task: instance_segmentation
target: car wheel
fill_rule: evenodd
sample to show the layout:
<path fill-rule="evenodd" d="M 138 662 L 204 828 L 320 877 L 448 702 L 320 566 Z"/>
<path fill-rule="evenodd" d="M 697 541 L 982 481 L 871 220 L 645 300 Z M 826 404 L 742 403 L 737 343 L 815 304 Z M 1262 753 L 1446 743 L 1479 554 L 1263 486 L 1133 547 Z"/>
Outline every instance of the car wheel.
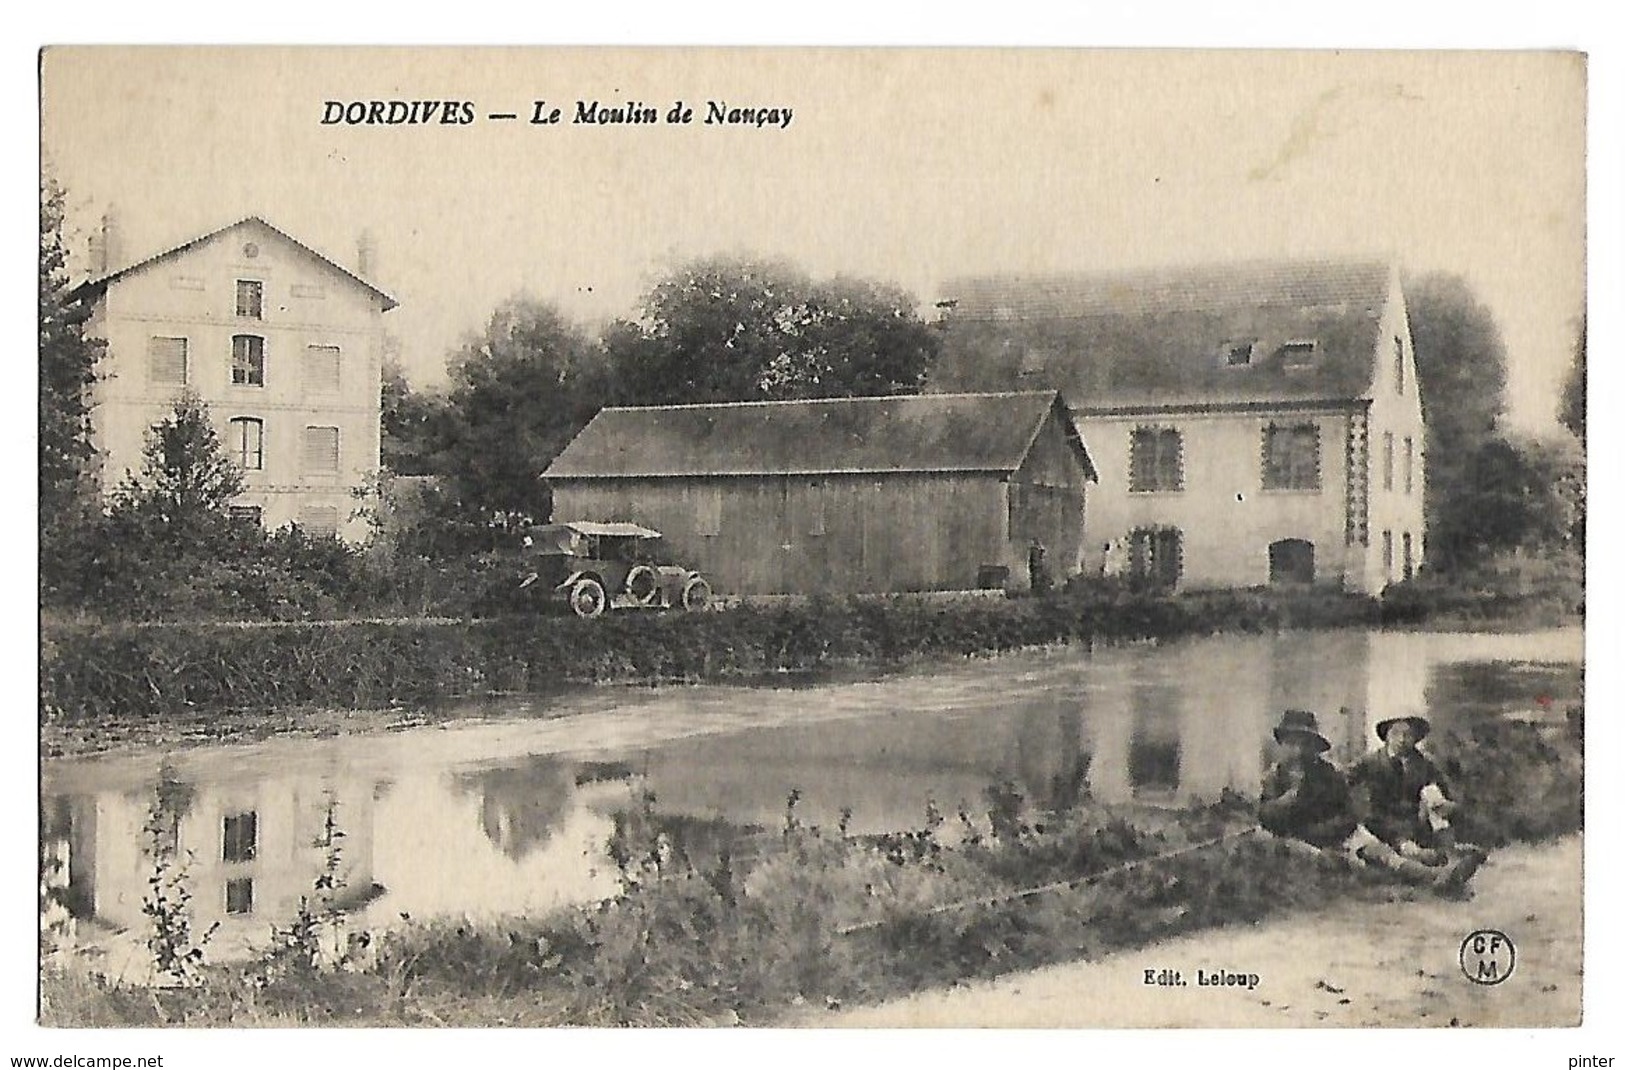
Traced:
<path fill-rule="evenodd" d="M 650 605 L 659 591 L 658 579 L 654 570 L 646 565 L 637 565 L 628 574 L 625 585 L 626 594 L 638 605 Z"/>
<path fill-rule="evenodd" d="M 607 598 L 603 586 L 595 579 L 589 577 L 578 580 L 569 590 L 568 599 L 571 610 L 577 617 L 588 619 L 600 616 L 607 606 Z"/>
<path fill-rule="evenodd" d="M 681 603 L 684 609 L 690 611 L 704 610 L 709 605 L 711 597 L 711 590 L 707 581 L 698 576 L 694 576 L 685 583 L 681 595 Z"/>

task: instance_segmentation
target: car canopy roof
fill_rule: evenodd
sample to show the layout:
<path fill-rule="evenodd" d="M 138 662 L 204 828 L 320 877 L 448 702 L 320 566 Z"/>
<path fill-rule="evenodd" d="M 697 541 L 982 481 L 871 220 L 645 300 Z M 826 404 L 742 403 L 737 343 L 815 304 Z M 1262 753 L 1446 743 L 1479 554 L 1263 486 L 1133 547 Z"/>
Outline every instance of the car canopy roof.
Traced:
<path fill-rule="evenodd" d="M 615 536 L 645 538 L 662 538 L 662 533 L 633 523 L 617 522 L 567 521 L 546 525 L 536 530 L 541 533 L 547 533 L 554 529 L 568 530 L 577 534 L 591 536 Z"/>

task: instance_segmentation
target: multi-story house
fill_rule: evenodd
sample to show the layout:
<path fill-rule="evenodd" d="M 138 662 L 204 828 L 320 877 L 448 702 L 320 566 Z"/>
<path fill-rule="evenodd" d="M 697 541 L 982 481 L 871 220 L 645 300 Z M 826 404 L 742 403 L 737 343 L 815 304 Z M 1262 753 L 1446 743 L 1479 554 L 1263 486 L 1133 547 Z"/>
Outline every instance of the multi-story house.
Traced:
<path fill-rule="evenodd" d="M 354 272 L 256 217 L 248 218 L 123 267 L 106 262 L 117 253 L 104 228 L 94 277 L 76 289 L 75 298 L 95 303 L 86 333 L 108 342 L 95 389 L 93 441 L 100 455 L 104 487 L 109 489 L 140 466 L 145 434 L 169 411 L 180 392 L 190 390 L 208 404 L 227 452 L 243 469 L 246 487 L 232 508 L 272 529 L 294 523 L 309 531 L 359 540 L 367 529 L 355 514 L 352 491 L 380 466 L 380 369 L 384 350 L 383 317 L 397 302 L 365 279 L 371 246 L 364 237 Z"/>
<path fill-rule="evenodd" d="M 1109 275 L 1010 276 L 961 280 L 945 290 L 944 351 L 934 384 L 941 390 L 1058 388 L 1069 398 L 1100 475 L 1092 494 L 1079 570 L 1138 573 L 1169 584 L 1212 588 L 1312 581 L 1370 593 L 1413 573 L 1424 561 L 1424 420 L 1404 297 L 1396 270 L 1378 263 L 1271 261 Z"/>

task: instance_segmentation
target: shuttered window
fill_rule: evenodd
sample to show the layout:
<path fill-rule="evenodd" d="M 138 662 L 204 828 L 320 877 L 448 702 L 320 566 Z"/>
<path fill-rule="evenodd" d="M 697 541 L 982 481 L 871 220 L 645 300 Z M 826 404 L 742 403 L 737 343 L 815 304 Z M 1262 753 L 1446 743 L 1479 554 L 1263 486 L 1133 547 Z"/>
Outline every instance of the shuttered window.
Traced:
<path fill-rule="evenodd" d="M 154 385 L 169 386 L 185 385 L 188 380 L 187 351 L 187 339 L 183 337 L 152 337 L 149 341 L 149 382 Z"/>
<path fill-rule="evenodd" d="M 338 346 L 312 345 L 307 347 L 304 360 L 303 381 L 305 392 L 312 394 L 334 394 L 340 391 L 340 350 Z"/>
<path fill-rule="evenodd" d="M 339 469 L 339 429 L 335 427 L 309 426 L 304 431 L 302 457 L 302 469 L 305 473 L 316 474 L 337 473 Z"/>
<path fill-rule="evenodd" d="M 331 506 L 308 506 L 301 510 L 299 517 L 299 526 L 307 533 L 312 535 L 327 536 L 336 535 L 338 526 L 338 508 Z"/>
<path fill-rule="evenodd" d="M 1262 487 L 1267 490 L 1319 490 L 1321 485 L 1319 429 L 1313 424 L 1281 426 L 1271 424 L 1264 429 L 1263 442 Z"/>
<path fill-rule="evenodd" d="M 1180 432 L 1174 429 L 1138 428 L 1131 433 L 1130 492 L 1177 491 L 1182 489 L 1182 442 Z"/>

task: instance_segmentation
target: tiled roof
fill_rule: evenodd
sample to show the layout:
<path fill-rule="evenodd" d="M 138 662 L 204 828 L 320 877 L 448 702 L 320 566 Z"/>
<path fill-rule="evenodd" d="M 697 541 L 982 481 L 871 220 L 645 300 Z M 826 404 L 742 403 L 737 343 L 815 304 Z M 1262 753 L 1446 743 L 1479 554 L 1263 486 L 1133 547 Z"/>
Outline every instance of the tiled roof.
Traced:
<path fill-rule="evenodd" d="M 113 282 L 205 244 L 237 228 L 249 225 L 257 225 L 322 262 L 381 299 L 383 312 L 395 308 L 399 304 L 391 296 L 335 261 L 257 216 L 249 216 L 117 270 L 92 279 L 75 288 L 70 296 L 77 298 L 103 292 Z"/>
<path fill-rule="evenodd" d="M 1048 415 L 1055 412 L 1090 477 L 1094 469 L 1066 408 L 1055 391 L 982 394 L 943 394 L 603 409 L 566 448 L 543 475 L 551 479 L 623 477 L 985 471 L 1012 472 L 1020 468 Z"/>
<path fill-rule="evenodd" d="M 1112 274 L 1016 275 L 962 279 L 943 288 L 952 304 L 945 322 L 944 352 L 932 382 L 940 389 L 1056 388 L 1084 401 L 1083 411 L 1118 407 L 1348 399 L 1368 395 L 1373 379 L 1378 327 L 1389 292 L 1391 269 L 1382 263 L 1329 261 L 1264 261 Z M 1246 363 L 1230 363 L 1230 349 L 1247 346 L 1252 350 Z M 1312 352 L 1289 352 L 1285 346 L 1312 342 Z"/>

